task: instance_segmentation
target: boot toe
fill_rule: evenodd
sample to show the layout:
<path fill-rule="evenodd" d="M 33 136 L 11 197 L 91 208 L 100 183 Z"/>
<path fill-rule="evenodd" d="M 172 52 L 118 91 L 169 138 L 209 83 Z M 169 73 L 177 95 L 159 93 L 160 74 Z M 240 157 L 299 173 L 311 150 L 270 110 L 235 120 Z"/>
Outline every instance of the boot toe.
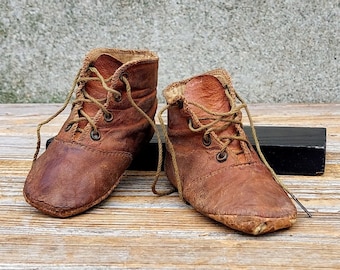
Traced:
<path fill-rule="evenodd" d="M 203 214 L 229 227 L 249 234 L 256 235 L 274 231 L 285 228 L 291 227 L 295 222 L 297 213 L 296 208 L 289 197 L 279 185 L 264 168 L 262 165 L 253 164 L 255 165 L 248 167 L 249 173 L 238 173 L 236 168 L 234 168 L 234 174 L 230 173 L 228 177 L 225 176 L 225 171 L 230 169 L 221 170 L 198 181 L 192 181 L 196 183 L 190 186 L 190 190 L 184 189 L 185 196 L 189 203 L 197 210 Z"/>
<path fill-rule="evenodd" d="M 25 183 L 24 190 L 24 196 L 27 202 L 41 211 L 46 214 L 57 217 L 67 217 L 75 215 L 85 211 L 108 197 L 118 183 L 123 173 L 130 163 L 132 159 L 129 153 L 119 152 L 105 153 L 107 154 L 74 144 L 66 144 L 59 141 L 55 140 L 49 147 L 34 163 Z M 96 166 L 91 166 L 94 162 Z M 112 164 L 117 164 L 117 166 L 112 166 Z"/>
<path fill-rule="evenodd" d="M 225 225 L 230 228 L 249 234 L 254 235 L 259 235 L 291 227 L 296 221 L 296 217 L 294 214 L 290 216 L 286 216 L 274 218 L 255 216 L 249 216 L 229 215 L 225 215 L 207 214 L 207 216 Z"/>

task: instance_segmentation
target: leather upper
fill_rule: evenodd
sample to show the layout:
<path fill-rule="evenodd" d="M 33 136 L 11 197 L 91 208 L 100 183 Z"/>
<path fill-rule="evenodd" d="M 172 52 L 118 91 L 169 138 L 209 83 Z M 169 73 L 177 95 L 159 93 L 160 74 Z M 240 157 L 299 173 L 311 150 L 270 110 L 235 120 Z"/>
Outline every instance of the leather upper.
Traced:
<path fill-rule="evenodd" d="M 121 80 L 122 76 L 126 77 L 131 87 L 131 95 L 135 103 L 153 120 L 157 105 L 156 93 L 158 64 L 158 57 L 151 52 L 108 49 L 96 49 L 89 52 L 85 58 L 83 67 L 80 73 L 76 99 L 68 118 L 46 151 L 34 162 L 25 182 L 24 193 L 26 200 L 35 207 L 47 214 L 58 217 L 66 217 L 80 213 L 105 199 L 117 185 L 123 174 L 140 148 L 152 138 L 153 130 L 148 121 L 131 103 L 127 97 L 127 85 Z M 115 91 L 105 89 L 97 74 L 90 70 L 90 68 L 95 68 L 104 79 L 107 87 Z M 102 104 L 112 117 L 105 119 L 105 113 L 95 102 L 91 102 L 91 98 Z M 91 135 L 94 126 L 99 135 L 95 140 Z M 83 115 L 90 117 L 92 125 Z M 115 93 L 120 93 L 120 98 L 115 97 Z M 89 77 L 97 80 L 88 80 Z"/>
<path fill-rule="evenodd" d="M 205 74 L 171 85 L 165 91 L 164 95 L 173 102 L 168 110 L 168 133 L 170 140 L 173 145 L 181 182 L 183 197 L 188 202 L 198 211 L 234 229 L 251 234 L 260 234 L 291 226 L 296 220 L 296 208 L 281 186 L 274 180 L 272 174 L 260 159 L 246 137 L 241 124 L 231 124 L 219 130 L 226 123 L 222 121 L 215 123 L 215 130 L 210 133 L 211 143 L 207 146 L 203 140 L 205 129 L 199 132 L 194 132 L 188 128 L 190 123 L 197 129 L 212 121 L 212 114 L 227 113 L 231 108 L 230 103 L 236 102 L 235 93 L 229 77 L 220 79 L 212 74 Z M 169 180 L 178 188 L 177 182 L 171 157 L 171 153 L 167 152 L 165 170 Z M 217 161 L 217 156 L 226 143 L 227 160 L 221 162 Z M 229 117 L 231 119 L 240 121 L 242 116 L 240 112 Z M 247 141 L 233 139 L 224 139 L 236 135 Z M 217 70 L 218 75 L 229 76 L 225 71 Z M 227 90 L 231 100 L 225 95 Z M 223 85 L 222 81 L 229 82 Z M 203 109 L 194 104 L 199 104 Z"/>

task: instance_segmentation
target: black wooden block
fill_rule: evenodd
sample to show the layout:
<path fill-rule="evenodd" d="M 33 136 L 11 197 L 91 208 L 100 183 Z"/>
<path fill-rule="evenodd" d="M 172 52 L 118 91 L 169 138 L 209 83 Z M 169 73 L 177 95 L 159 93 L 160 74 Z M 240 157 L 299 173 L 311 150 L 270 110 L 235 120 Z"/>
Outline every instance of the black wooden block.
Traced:
<path fill-rule="evenodd" d="M 263 153 L 271 167 L 274 169 L 277 174 L 300 175 L 320 175 L 324 173 L 326 148 L 326 128 L 291 127 L 259 126 L 256 129 L 257 136 Z M 150 142 L 143 148 L 130 165 L 129 170 L 153 171 L 156 170 L 158 161 L 158 147 L 155 135 Z M 244 129 L 250 141 L 255 149 L 254 141 L 251 130 L 249 126 L 245 126 Z M 164 140 L 162 137 L 163 155 L 163 162 L 165 150 Z M 46 148 L 50 144 L 53 138 L 50 138 L 46 143 Z M 157 126 L 158 130 L 161 131 L 161 127 Z"/>
<path fill-rule="evenodd" d="M 257 136 L 263 153 L 269 163 L 277 174 L 302 175 L 320 175 L 324 173 L 325 164 L 326 142 L 326 128 L 292 127 L 258 126 L 256 129 Z M 158 161 L 158 147 L 155 135 L 150 143 L 143 148 L 130 166 L 128 170 L 138 170 L 151 171 L 156 170 Z M 249 126 L 245 126 L 244 129 L 250 141 L 255 148 L 253 137 Z M 165 150 L 164 141 L 163 139 L 163 150 Z"/>

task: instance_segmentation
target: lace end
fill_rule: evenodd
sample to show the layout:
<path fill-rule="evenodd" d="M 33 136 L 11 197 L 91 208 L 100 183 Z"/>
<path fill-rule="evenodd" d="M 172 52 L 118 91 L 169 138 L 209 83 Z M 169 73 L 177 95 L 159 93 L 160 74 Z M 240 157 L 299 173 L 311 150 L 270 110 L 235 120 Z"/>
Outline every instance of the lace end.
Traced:
<path fill-rule="evenodd" d="M 81 70 L 79 70 L 74 81 L 70 90 L 63 105 L 57 112 L 47 119 L 42 122 L 38 124 L 36 132 L 37 132 L 37 143 L 36 150 L 33 157 L 33 162 L 37 160 L 40 150 L 41 142 L 41 138 L 40 131 L 43 125 L 47 124 L 48 123 L 58 116 L 67 106 L 69 103 L 75 90 L 77 83 Z"/>
<path fill-rule="evenodd" d="M 312 216 L 312 215 L 307 209 L 295 196 L 295 195 L 290 192 L 286 190 L 291 197 L 301 208 L 307 215 L 310 219 Z"/>

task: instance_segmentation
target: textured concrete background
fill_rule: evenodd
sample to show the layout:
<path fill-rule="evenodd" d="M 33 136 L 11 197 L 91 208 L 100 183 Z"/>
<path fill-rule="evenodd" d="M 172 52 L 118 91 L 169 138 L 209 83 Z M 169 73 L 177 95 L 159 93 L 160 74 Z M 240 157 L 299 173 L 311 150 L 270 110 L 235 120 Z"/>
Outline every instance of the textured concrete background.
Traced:
<path fill-rule="evenodd" d="M 273 0 L 269 1 L 259 0 L 211 0 L 207 1 L 161 0 L 156 1 L 110 0 L 106 1 L 94 0 L 57 1 L 29 0 L 0 0 L 0 49 L 1 55 L 0 102 L 59 102 L 63 101 L 81 64 L 86 52 L 95 47 L 109 47 L 153 50 L 160 55 L 159 82 L 159 98 L 163 89 L 170 83 L 222 66 L 231 73 L 237 91 L 247 102 L 340 102 L 339 72 L 340 28 L 339 24 L 340 12 L 340 0 Z"/>

